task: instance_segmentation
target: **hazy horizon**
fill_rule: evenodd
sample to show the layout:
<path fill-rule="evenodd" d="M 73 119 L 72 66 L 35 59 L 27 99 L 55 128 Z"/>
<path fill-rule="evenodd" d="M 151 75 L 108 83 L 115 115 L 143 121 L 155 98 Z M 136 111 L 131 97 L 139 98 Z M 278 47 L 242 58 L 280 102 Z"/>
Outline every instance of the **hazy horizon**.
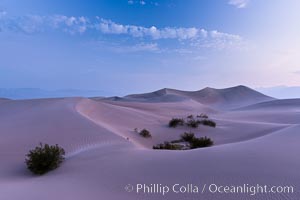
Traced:
<path fill-rule="evenodd" d="M 112 91 L 102 90 L 90 90 L 69 88 L 48 90 L 40 88 L 0 88 L 0 98 L 19 99 L 49 98 L 72 97 L 108 97 L 117 96 L 121 97 L 132 94 L 138 94 L 154 92 L 165 88 L 158 88 L 154 90 L 148 91 L 138 91 L 130 93 L 120 93 Z M 250 88 L 268 96 L 280 99 L 300 98 L 300 87 L 274 86 L 276 87 L 256 88 Z M 196 91 L 206 88 L 202 87 L 195 90 L 186 90 L 178 88 L 169 88 L 184 91 Z M 217 89 L 227 89 L 225 88 L 214 88 Z M 235 85 L 231 87 L 236 87 Z M 209 87 L 211 86 L 206 86 Z"/>

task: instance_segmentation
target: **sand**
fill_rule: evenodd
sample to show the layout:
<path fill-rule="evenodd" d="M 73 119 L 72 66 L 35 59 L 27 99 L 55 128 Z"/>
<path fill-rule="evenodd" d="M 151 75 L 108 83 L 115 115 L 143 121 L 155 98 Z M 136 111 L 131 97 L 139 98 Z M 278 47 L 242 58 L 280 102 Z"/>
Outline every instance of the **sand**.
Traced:
<path fill-rule="evenodd" d="M 113 200 L 154 199 L 201 199 L 206 200 L 213 199 L 226 199 L 230 200 L 247 199 L 267 200 L 272 199 L 299 199 L 300 177 L 299 171 L 300 167 L 299 153 L 300 149 L 300 100 L 278 100 L 254 93 L 239 87 L 244 90 L 235 95 L 240 97 L 228 98 L 228 94 L 234 95 L 237 88 L 229 89 L 216 94 L 217 90 L 213 90 L 216 103 L 212 104 L 200 99 L 209 98 L 198 95 L 187 96 L 184 92 L 175 90 L 166 98 L 165 90 L 159 95 L 149 93 L 145 96 L 129 96 L 118 99 L 106 99 L 70 98 L 27 100 L 8 100 L 0 101 L 0 199 L 9 200 L 26 199 L 30 200 L 39 199 L 90 200 L 109 199 Z M 164 196 L 160 194 L 137 194 L 133 192 L 125 192 L 124 187 L 128 184 L 134 185 L 138 183 L 172 185 L 176 183 L 185 184 L 190 183 L 200 185 L 213 183 L 221 185 L 256 184 L 283 185 L 292 185 L 295 189 L 294 194 L 261 194 L 253 196 L 246 194 L 212 194 L 208 192 L 201 194 L 181 194 L 169 193 Z M 167 126 L 169 120 L 173 117 L 184 117 L 190 114 L 196 114 L 205 113 L 218 123 L 216 128 L 201 126 L 193 132 L 198 136 L 208 136 L 213 139 L 215 143 L 213 147 L 184 151 L 151 150 L 152 146 L 163 141 L 177 139 L 182 133 L 191 129 L 184 127 L 174 129 Z M 62 145 L 67 152 L 65 162 L 56 170 L 39 177 L 32 175 L 26 168 L 24 161 L 25 154 L 40 142 Z M 147 128 L 152 134 L 152 139 L 144 139 L 134 132 L 134 128 Z M 248 102 L 254 102 L 251 106 Z"/>

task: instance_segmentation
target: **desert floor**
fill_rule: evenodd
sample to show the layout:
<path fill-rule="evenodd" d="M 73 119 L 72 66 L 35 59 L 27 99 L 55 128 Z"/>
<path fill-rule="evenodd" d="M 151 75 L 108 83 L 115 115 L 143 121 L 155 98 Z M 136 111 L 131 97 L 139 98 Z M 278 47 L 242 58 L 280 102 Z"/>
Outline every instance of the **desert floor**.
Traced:
<path fill-rule="evenodd" d="M 300 196 L 299 190 L 300 186 L 300 99 L 280 100 L 273 100 L 235 108 L 231 105 L 227 110 L 225 104 L 218 108 L 187 98 L 177 98 L 170 96 L 174 101 L 165 100 L 161 101 L 118 101 L 107 99 L 69 98 L 25 100 L 0 100 L 0 199 L 7 200 L 33 200 L 37 199 L 90 200 L 109 199 L 113 200 L 154 199 L 176 199 L 180 200 L 189 199 L 226 199 L 230 200 L 243 199 L 259 199 L 298 200 Z M 258 194 L 254 196 L 247 194 L 213 194 L 207 191 L 199 194 L 184 194 L 169 193 L 164 196 L 160 194 L 147 194 L 125 191 L 124 187 L 129 184 L 134 185 L 138 183 L 172 185 L 176 183 L 183 185 L 189 184 L 200 185 L 208 184 L 229 185 L 255 184 L 270 185 L 290 185 L 294 187 L 294 194 Z M 60 168 L 41 176 L 34 176 L 26 168 L 24 161 L 26 153 L 41 142 L 51 144 L 58 144 L 66 149 L 66 159 Z M 184 132 L 191 130 L 198 136 L 208 136 L 214 140 L 215 145 L 211 147 L 184 151 L 153 150 L 152 145 L 176 139 Z M 205 113 L 218 124 L 216 128 L 204 126 L 194 129 L 185 127 L 169 128 L 168 123 L 172 117 L 185 117 L 191 114 L 195 115 Z M 135 127 L 139 129 L 146 128 L 151 132 L 153 138 L 143 138 L 133 131 Z"/>

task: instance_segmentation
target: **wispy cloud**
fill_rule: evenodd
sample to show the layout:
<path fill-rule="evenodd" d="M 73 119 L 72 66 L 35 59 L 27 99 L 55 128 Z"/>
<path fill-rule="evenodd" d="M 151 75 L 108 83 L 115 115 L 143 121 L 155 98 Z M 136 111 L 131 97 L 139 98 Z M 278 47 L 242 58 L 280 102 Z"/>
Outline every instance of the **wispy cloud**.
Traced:
<path fill-rule="evenodd" d="M 223 46 L 236 44 L 242 41 L 242 37 L 238 35 L 212 30 L 207 30 L 203 28 L 191 27 L 165 27 L 159 28 L 155 26 L 148 27 L 132 25 L 126 25 L 118 23 L 98 17 L 90 18 L 83 16 L 76 16 L 54 15 L 47 16 L 33 15 L 29 15 L 18 17 L 8 17 L 5 11 L 0 12 L 3 13 L 0 18 L 0 30 L 7 31 L 22 32 L 27 34 L 38 33 L 49 31 L 60 31 L 72 34 L 83 34 L 88 31 L 93 31 L 96 33 L 104 35 L 117 35 L 143 39 L 143 40 L 147 41 L 151 40 L 155 41 L 160 40 L 177 40 L 181 42 L 188 41 L 192 46 L 209 47 L 213 47 L 218 46 L 218 48 L 224 48 Z M 141 46 L 138 48 L 146 48 L 146 46 Z"/>
<path fill-rule="evenodd" d="M 67 32 L 72 34 L 79 33 L 84 33 L 92 25 L 88 18 L 82 16 L 78 17 L 59 15 L 44 16 L 36 15 L 29 15 L 14 17 L 10 17 L 6 15 L 0 18 L 0 29 L 3 31 L 10 31 L 27 33 L 28 34 L 40 32 L 44 32 L 48 30 L 62 30 L 63 32 Z"/>
<path fill-rule="evenodd" d="M 133 37 L 149 37 L 155 40 L 162 39 L 177 39 L 181 40 L 194 39 L 198 37 L 206 37 L 208 33 L 207 32 L 206 30 L 202 29 L 198 29 L 194 27 L 190 28 L 174 28 L 168 27 L 162 28 L 160 29 L 154 26 L 149 27 L 145 27 L 132 25 L 124 25 L 113 22 L 113 21 L 101 19 L 100 23 L 95 26 L 102 32 L 108 34 L 125 34 L 129 35 Z"/>
<path fill-rule="evenodd" d="M 127 1 L 129 5 L 133 5 L 135 4 L 143 6 L 147 4 L 147 5 L 158 6 L 159 6 L 159 3 L 155 1 L 138 0 L 129 0 Z"/>
<path fill-rule="evenodd" d="M 130 36 L 136 38 L 150 39 L 154 40 L 171 39 L 175 39 L 182 42 L 188 41 L 192 46 L 197 47 L 207 48 L 224 49 L 230 47 L 236 46 L 240 46 L 243 42 L 243 38 L 239 35 L 226 33 L 215 30 L 210 31 L 202 28 L 190 27 L 191 28 L 177 27 L 170 27 L 158 28 L 154 26 L 148 27 L 139 26 L 131 25 L 124 25 L 116 23 L 110 20 L 100 19 L 100 23 L 96 24 L 96 28 L 101 32 L 105 34 L 125 35 Z"/>
<path fill-rule="evenodd" d="M 118 44 L 112 45 L 110 44 L 108 48 L 112 51 L 118 53 L 128 53 L 145 52 L 151 52 L 156 53 L 154 52 L 159 52 L 161 51 L 157 43 L 138 43 L 140 44 L 130 45 L 122 45 Z M 106 49 L 107 51 L 107 46 Z"/>
<path fill-rule="evenodd" d="M 229 4 L 234 6 L 238 8 L 244 8 L 249 4 L 250 0 L 229 0 L 228 3 Z"/>
<path fill-rule="evenodd" d="M 148 3 L 144 0 L 128 0 L 128 4 L 130 5 L 137 4 L 142 5 L 142 6 L 147 4 Z M 157 6 L 159 4 L 155 2 L 150 2 L 150 4 Z"/>
<path fill-rule="evenodd" d="M 53 26 L 51 27 L 57 28 L 64 27 L 64 31 L 66 31 L 70 33 L 84 33 L 89 27 L 90 29 L 90 20 L 86 17 L 81 16 L 79 17 L 72 17 L 74 16 L 69 17 L 62 15 L 56 15 L 52 16 L 46 17 L 46 20 Z"/>

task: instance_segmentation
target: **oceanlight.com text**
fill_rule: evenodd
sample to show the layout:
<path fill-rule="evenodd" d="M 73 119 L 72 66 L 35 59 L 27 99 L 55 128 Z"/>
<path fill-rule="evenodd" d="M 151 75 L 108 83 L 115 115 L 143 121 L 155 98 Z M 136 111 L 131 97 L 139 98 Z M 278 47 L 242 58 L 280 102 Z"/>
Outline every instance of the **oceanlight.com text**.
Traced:
<path fill-rule="evenodd" d="M 139 183 L 133 185 L 129 184 L 124 187 L 127 192 L 133 192 L 137 194 L 158 194 L 165 195 L 170 193 L 183 194 L 202 194 L 206 193 L 219 194 L 247 194 L 253 196 L 257 194 L 268 194 L 272 193 L 274 194 L 279 193 L 277 194 L 283 193 L 290 194 L 294 193 L 294 187 L 290 185 L 272 185 L 252 184 L 230 185 L 222 185 L 213 183 L 209 184 L 204 184 L 200 185 L 194 184 L 178 184 L 178 183 L 170 185 L 158 184 L 143 184 Z"/>

